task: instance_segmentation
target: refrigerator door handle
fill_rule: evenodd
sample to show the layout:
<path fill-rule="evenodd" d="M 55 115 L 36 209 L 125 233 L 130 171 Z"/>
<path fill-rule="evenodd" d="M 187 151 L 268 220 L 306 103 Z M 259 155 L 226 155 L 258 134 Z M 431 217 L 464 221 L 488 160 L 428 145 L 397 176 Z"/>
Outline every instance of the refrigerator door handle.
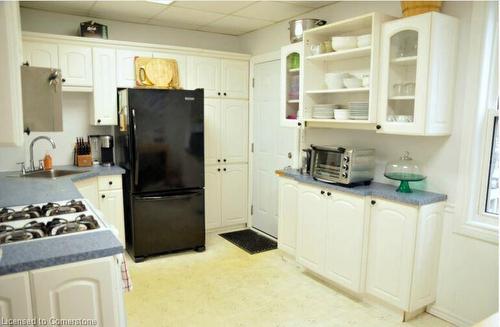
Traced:
<path fill-rule="evenodd" d="M 132 121 L 134 136 L 133 140 L 134 144 L 133 149 L 135 162 L 134 167 L 135 167 L 134 176 L 134 185 L 136 186 L 138 185 L 139 165 L 139 157 L 138 153 L 136 149 L 136 134 L 137 128 L 136 124 L 135 111 L 134 109 L 131 109 L 132 117 Z"/>
<path fill-rule="evenodd" d="M 173 195 L 159 196 L 141 196 L 137 197 L 138 200 L 151 201 L 162 200 L 171 199 L 169 200 L 176 199 L 189 198 L 198 193 L 200 192 L 188 192 L 190 193 Z"/>

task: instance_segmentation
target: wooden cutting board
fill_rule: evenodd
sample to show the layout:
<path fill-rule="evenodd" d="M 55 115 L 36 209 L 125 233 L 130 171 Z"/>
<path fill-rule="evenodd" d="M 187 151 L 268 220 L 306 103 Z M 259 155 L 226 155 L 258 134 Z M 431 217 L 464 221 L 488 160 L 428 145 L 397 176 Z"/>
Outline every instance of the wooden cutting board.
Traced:
<path fill-rule="evenodd" d="M 180 89 L 177 60 L 173 59 L 157 58 L 135 57 L 135 65 L 136 85 L 139 87 L 161 88 L 172 89 Z"/>

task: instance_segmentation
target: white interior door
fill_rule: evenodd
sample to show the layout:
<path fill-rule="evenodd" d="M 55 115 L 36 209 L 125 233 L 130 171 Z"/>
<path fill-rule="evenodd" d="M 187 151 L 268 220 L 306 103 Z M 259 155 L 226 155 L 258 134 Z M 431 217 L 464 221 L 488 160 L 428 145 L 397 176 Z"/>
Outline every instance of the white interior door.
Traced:
<path fill-rule="evenodd" d="M 297 128 L 280 127 L 280 61 L 277 60 L 254 65 L 254 76 L 255 82 L 253 100 L 253 141 L 254 145 L 253 164 L 253 197 L 252 202 L 253 208 L 252 227 L 277 238 L 278 222 L 278 178 L 275 174 L 275 170 L 280 169 L 293 164 L 296 159 L 298 143 Z"/>

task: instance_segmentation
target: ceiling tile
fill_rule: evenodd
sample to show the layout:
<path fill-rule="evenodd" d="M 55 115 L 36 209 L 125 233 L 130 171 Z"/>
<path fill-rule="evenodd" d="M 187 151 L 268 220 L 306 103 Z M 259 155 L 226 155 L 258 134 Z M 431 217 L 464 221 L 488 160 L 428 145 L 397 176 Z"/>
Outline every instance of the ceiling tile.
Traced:
<path fill-rule="evenodd" d="M 251 5 L 254 1 L 175 1 L 171 6 L 193 9 L 201 10 L 207 12 L 211 12 L 225 14 L 230 14 L 247 6 Z"/>
<path fill-rule="evenodd" d="M 226 34 L 233 35 L 240 35 L 273 24 L 273 22 L 264 20 L 256 19 L 252 19 L 241 17 L 231 16 L 227 16 L 210 24 L 206 26 L 201 27 L 200 30 L 210 32 Z"/>
<path fill-rule="evenodd" d="M 303 6 L 311 8 L 318 8 L 329 5 L 339 2 L 340 1 L 286 1 L 289 3 Z"/>
<path fill-rule="evenodd" d="M 250 18 L 258 18 L 266 20 L 270 20 L 275 22 L 279 21 L 302 14 L 311 10 L 311 8 L 306 7 L 285 2 L 271 1 L 262 1 L 251 5 L 236 12 L 232 15 Z"/>
<path fill-rule="evenodd" d="M 220 14 L 201 11 L 184 8 L 174 7 L 170 7 L 149 21 L 150 24 L 162 25 L 167 26 L 183 28 L 188 28 L 188 29 L 205 25 L 224 17 L 224 15 Z"/>
<path fill-rule="evenodd" d="M 94 3 L 94 1 L 24 1 L 20 2 L 21 7 L 31 8 L 63 13 L 77 15 L 87 15 Z"/>
<path fill-rule="evenodd" d="M 114 19 L 123 21 L 127 21 L 139 23 L 145 23 L 150 19 L 169 7 L 166 5 L 143 1 L 97 1 L 90 11 L 91 16 L 99 18 Z"/>

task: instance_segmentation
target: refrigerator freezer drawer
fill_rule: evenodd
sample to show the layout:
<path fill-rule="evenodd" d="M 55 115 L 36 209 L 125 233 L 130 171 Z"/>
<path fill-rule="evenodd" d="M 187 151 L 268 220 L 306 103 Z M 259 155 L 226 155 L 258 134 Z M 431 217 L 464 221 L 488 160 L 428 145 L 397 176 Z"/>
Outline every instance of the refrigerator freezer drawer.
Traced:
<path fill-rule="evenodd" d="M 133 197 L 133 213 L 134 237 L 133 244 L 135 257 L 139 257 L 162 253 L 195 248 L 205 246 L 204 205 L 204 189 L 195 190 L 164 194 L 160 196 L 141 196 L 137 195 Z"/>

